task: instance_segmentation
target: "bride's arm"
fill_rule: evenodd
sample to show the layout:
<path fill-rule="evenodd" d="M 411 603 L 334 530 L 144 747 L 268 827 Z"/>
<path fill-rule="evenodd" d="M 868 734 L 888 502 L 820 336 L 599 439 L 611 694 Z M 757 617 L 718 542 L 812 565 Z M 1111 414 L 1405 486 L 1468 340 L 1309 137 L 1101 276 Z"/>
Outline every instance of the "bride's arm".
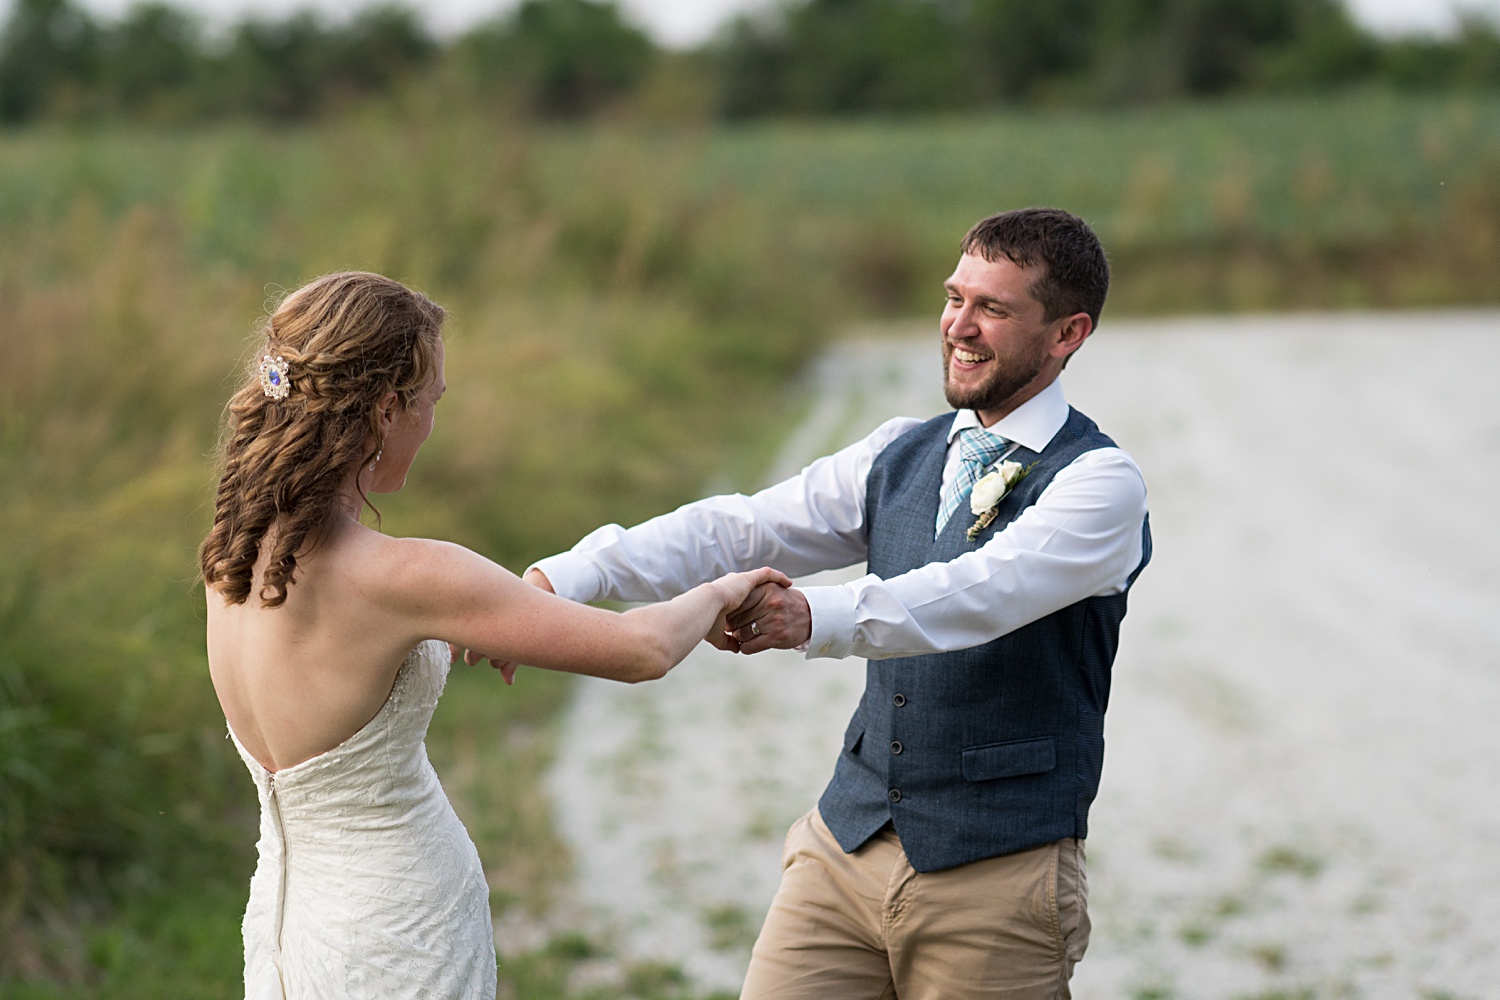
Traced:
<path fill-rule="evenodd" d="M 505 659 L 534 666 L 632 682 L 662 677 L 714 628 L 722 628 L 725 615 L 736 609 L 754 587 L 768 581 L 790 586 L 790 579 L 772 569 L 726 575 L 669 601 L 618 613 L 570 602 L 525 583 L 508 570 L 459 545 L 420 539 L 387 539 L 399 549 L 398 558 L 384 561 L 390 569 L 383 577 L 380 597 L 411 631 L 411 639 L 440 638 L 462 648 L 482 649 Z"/>

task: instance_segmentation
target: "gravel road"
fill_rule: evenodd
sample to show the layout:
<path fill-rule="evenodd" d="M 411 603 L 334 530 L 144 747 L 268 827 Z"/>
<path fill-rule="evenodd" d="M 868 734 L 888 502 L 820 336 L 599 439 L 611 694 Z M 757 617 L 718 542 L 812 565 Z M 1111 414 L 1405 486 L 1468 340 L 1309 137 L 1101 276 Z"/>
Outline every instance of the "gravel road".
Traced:
<path fill-rule="evenodd" d="M 1088 847 L 1094 939 L 1074 978 L 1074 995 L 1089 1000 L 1300 998 L 1467 1000 L 1500 996 L 1500 533 L 1494 524 L 1500 478 L 1500 311 L 1448 311 L 1107 322 L 1063 376 L 1069 397 L 1137 458 L 1147 477 L 1158 554 L 1134 591 L 1116 666 L 1104 777 Z M 831 772 L 843 728 L 862 690 L 863 663 L 778 654 L 743 659 L 704 647 L 663 682 L 634 687 L 584 680 L 565 720 L 559 757 L 549 778 L 559 828 L 578 858 L 575 918 L 627 959 L 678 963 L 701 990 L 737 991 L 754 937 L 776 885 L 784 829 L 815 801 Z M 834 348 L 807 377 L 816 405 L 782 452 L 777 475 L 860 436 L 893 414 L 925 416 L 942 410 L 935 333 L 916 329 L 853 339 Z M 858 567 L 816 580 L 857 577 Z"/>

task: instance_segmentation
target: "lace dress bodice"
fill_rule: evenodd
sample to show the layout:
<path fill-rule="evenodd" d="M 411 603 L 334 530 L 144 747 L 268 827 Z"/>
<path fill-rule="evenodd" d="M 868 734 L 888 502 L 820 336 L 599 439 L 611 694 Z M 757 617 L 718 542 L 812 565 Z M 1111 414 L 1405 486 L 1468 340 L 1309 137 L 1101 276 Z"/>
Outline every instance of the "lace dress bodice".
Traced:
<path fill-rule="evenodd" d="M 416 647 L 400 667 L 388 699 L 369 723 L 337 747 L 292 767 L 270 773 L 229 733 L 257 786 L 261 811 L 258 857 L 243 925 L 247 1000 L 310 1000 L 314 998 L 491 998 L 495 996 L 496 968 L 486 882 L 476 849 L 446 797 L 428 760 L 423 739 L 448 673 L 448 647 L 431 640 Z"/>

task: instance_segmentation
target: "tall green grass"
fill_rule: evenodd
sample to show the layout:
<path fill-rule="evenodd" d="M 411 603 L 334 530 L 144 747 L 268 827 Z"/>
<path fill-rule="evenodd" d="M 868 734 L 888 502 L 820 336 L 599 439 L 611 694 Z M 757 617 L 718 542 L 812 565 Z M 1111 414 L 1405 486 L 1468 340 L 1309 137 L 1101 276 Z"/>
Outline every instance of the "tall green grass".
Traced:
<path fill-rule="evenodd" d="M 381 502 L 387 531 L 456 538 L 518 569 L 609 519 L 630 523 L 695 496 L 708 480 L 746 486 L 798 407 L 784 387 L 822 342 L 856 320 L 933 313 L 961 232 L 999 207 L 1060 203 L 1095 222 L 1116 267 L 1109 314 L 1150 312 L 1494 302 L 1500 295 L 1500 96 L 1400 98 L 1376 92 L 1336 99 L 1244 102 L 1135 111 L 677 129 L 627 122 L 560 130 L 444 114 L 438 107 L 398 120 L 371 113 L 315 130 L 35 131 L 0 133 L 0 996 L 235 996 L 239 979 L 237 927 L 254 841 L 254 793 L 228 747 L 205 667 L 194 549 L 208 523 L 214 427 L 263 308 L 283 289 L 335 268 L 373 268 L 420 286 L 449 308 L 449 393 L 406 493 Z M 539 784 L 567 680 L 529 674 L 512 690 L 482 670 L 458 673 L 433 726 L 432 751 L 487 861 L 497 910 L 542 915 L 569 861 L 549 829 Z M 591 947 L 565 939 L 507 965 L 513 988 L 567 996 L 567 969 Z M 681 991 L 670 975 L 638 970 L 646 994 Z"/>

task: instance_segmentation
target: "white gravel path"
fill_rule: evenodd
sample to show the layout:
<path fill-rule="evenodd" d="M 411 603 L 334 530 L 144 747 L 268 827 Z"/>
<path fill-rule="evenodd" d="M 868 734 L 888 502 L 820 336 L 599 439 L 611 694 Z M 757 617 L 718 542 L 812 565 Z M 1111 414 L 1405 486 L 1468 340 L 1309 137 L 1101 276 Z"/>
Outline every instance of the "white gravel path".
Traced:
<path fill-rule="evenodd" d="M 1073 981 L 1082 1000 L 1297 998 L 1471 1000 L 1500 996 L 1500 502 L 1500 311 L 1280 316 L 1107 323 L 1064 374 L 1069 397 L 1135 456 L 1147 475 L 1158 555 L 1132 594 L 1108 719 L 1108 755 L 1089 846 L 1094 940 Z M 569 712 L 550 783 L 559 827 L 577 855 L 579 918 L 627 959 L 677 962 L 702 990 L 737 991 L 753 937 L 777 883 L 784 828 L 813 804 L 831 772 L 842 730 L 863 686 L 863 661 L 807 660 L 794 653 L 742 659 L 705 648 L 661 683 L 633 687 L 585 680 Z M 851 341 L 834 349 L 809 377 L 817 403 L 779 462 L 782 474 L 900 414 L 925 416 L 942 410 L 935 333 Z"/>

